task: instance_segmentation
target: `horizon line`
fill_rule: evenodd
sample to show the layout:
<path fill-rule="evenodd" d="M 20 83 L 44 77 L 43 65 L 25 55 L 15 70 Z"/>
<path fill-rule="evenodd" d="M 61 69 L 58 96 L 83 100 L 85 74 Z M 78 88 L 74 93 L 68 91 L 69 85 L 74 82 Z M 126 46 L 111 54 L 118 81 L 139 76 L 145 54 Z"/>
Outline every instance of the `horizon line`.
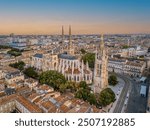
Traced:
<path fill-rule="evenodd" d="M 149 33 L 147 32 L 139 32 L 135 33 L 87 33 L 83 34 L 85 33 L 77 34 L 72 34 L 72 36 L 77 35 L 102 35 L 100 34 L 109 35 L 139 35 L 137 34 L 142 35 L 150 35 L 150 31 Z M 27 33 L 29 34 L 24 33 L 26 34 L 23 34 L 19 33 L 21 34 L 18 33 L 14 34 L 16 33 L 11 33 L 7 34 L 9 33 L 5 34 L 1 34 L 0 32 L 0 36 L 8 36 L 12 34 L 15 36 L 22 35 L 22 36 L 25 35 L 63 35 L 61 34 L 54 34 L 56 33 L 52 34 L 53 33 L 49 34 L 51 33 L 39 34 L 41 33 L 38 34 L 34 33 L 36 34 Z M 64 36 L 68 36 L 70 34 L 64 34 Z"/>

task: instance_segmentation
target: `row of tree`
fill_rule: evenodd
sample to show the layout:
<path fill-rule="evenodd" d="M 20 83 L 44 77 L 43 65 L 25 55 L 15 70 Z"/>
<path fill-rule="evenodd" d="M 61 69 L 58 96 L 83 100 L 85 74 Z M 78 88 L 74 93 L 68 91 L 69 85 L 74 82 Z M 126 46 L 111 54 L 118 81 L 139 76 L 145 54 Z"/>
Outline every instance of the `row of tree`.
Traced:
<path fill-rule="evenodd" d="M 88 101 L 91 105 L 102 106 L 106 106 L 115 101 L 115 95 L 113 91 L 109 88 L 108 88 L 104 90 L 97 96 L 91 92 L 91 88 L 87 85 L 85 81 L 81 81 L 80 83 L 76 83 L 71 81 L 67 81 L 64 76 L 60 73 L 56 71 L 46 71 L 48 72 L 43 72 L 39 77 L 39 82 L 42 84 L 47 84 L 54 88 L 54 89 L 63 93 L 65 93 L 67 91 L 73 92 L 74 93 L 76 98 L 83 99 L 81 100 Z"/>
<path fill-rule="evenodd" d="M 8 65 L 14 68 L 21 70 L 20 71 L 24 70 L 25 63 L 22 61 L 21 61 L 11 64 Z"/>
<path fill-rule="evenodd" d="M 11 47 L 4 45 L 0 45 L 0 49 L 10 49 Z"/>
<path fill-rule="evenodd" d="M 6 53 L 16 57 L 22 55 L 22 51 L 18 49 L 12 48 L 11 50 Z"/>

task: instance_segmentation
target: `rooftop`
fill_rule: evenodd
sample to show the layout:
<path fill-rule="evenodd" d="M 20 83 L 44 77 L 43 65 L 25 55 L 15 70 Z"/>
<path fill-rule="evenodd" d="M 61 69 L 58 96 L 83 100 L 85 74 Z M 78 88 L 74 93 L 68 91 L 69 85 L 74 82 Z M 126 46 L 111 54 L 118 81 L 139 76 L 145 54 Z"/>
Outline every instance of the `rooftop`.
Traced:
<path fill-rule="evenodd" d="M 59 54 L 58 57 L 62 59 L 75 60 L 78 58 L 76 56 L 72 56 L 68 54 Z"/>
<path fill-rule="evenodd" d="M 18 96 L 17 101 L 23 105 L 25 107 L 32 113 L 41 113 L 42 111 L 40 108 L 33 103 L 32 103 L 23 97 L 22 96 Z"/>
<path fill-rule="evenodd" d="M 34 57 L 41 58 L 43 58 L 43 54 L 35 54 Z"/>

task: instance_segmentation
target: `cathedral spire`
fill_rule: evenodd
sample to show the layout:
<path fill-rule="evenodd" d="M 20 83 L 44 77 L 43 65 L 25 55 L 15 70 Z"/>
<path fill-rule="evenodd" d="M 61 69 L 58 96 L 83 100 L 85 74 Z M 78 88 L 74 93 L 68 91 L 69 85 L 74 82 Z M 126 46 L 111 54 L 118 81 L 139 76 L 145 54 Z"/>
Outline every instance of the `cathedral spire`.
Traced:
<path fill-rule="evenodd" d="M 101 37 L 100 48 L 101 51 L 104 50 L 104 35 L 102 33 Z"/>
<path fill-rule="evenodd" d="M 68 51 L 70 55 L 74 55 L 74 48 L 72 43 L 72 39 L 71 26 L 69 26 L 69 40 Z"/>
<path fill-rule="evenodd" d="M 72 47 L 72 37 L 71 39 L 72 35 L 71 30 L 71 26 L 69 26 L 69 45 L 71 49 Z"/>
<path fill-rule="evenodd" d="M 62 25 L 62 43 L 64 43 L 64 27 Z"/>

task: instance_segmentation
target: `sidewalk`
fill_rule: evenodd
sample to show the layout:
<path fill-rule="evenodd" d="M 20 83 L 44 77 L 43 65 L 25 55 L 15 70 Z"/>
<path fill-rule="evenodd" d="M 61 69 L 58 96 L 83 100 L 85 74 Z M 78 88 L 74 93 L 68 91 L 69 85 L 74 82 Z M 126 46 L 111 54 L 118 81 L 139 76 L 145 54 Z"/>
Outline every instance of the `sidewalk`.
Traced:
<path fill-rule="evenodd" d="M 125 84 L 124 80 L 118 77 L 117 78 L 118 82 L 119 81 L 117 85 L 115 86 L 109 86 L 109 88 L 111 88 L 114 92 L 116 96 L 116 101 L 112 104 L 112 108 L 111 106 L 109 113 L 113 113 L 114 110 L 117 104 L 119 98 L 121 94 L 123 88 Z"/>

